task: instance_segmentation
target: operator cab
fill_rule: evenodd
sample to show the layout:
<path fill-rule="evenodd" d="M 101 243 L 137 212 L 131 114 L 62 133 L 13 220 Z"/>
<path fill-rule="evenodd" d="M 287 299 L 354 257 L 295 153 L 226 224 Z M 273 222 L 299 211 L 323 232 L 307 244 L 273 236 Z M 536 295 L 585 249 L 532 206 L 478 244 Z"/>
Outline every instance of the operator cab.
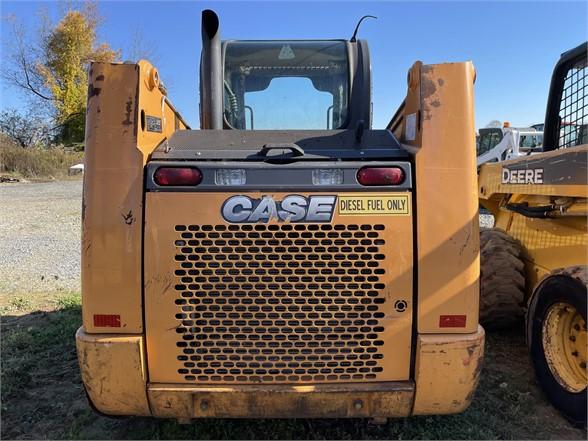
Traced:
<path fill-rule="evenodd" d="M 355 129 L 360 125 L 368 130 L 371 126 L 371 72 L 368 46 L 366 40 L 313 40 L 221 41 L 218 18 L 213 11 L 203 11 L 202 22 L 202 37 L 203 45 L 200 71 L 201 129 L 266 130 L 320 130 Z"/>

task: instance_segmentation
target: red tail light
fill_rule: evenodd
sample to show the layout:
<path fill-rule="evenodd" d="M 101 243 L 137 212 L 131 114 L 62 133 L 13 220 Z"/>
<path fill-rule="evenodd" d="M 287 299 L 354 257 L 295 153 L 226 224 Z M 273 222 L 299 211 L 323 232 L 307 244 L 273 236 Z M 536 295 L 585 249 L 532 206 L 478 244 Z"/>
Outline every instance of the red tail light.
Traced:
<path fill-rule="evenodd" d="M 375 186 L 398 185 L 404 182 L 405 178 L 404 171 L 398 167 L 364 167 L 357 172 L 357 179 L 360 184 L 366 186 Z"/>
<path fill-rule="evenodd" d="M 461 328 L 466 327 L 466 322 L 467 318 L 466 315 L 440 315 L 439 322 L 439 328 Z"/>
<path fill-rule="evenodd" d="M 164 186 L 194 186 L 199 184 L 202 180 L 202 173 L 198 168 L 188 167 L 159 167 L 154 174 L 154 180 L 157 185 Z"/>
<path fill-rule="evenodd" d="M 120 315 L 98 315 L 96 314 L 93 316 L 94 320 L 94 326 L 99 327 L 121 327 Z"/>

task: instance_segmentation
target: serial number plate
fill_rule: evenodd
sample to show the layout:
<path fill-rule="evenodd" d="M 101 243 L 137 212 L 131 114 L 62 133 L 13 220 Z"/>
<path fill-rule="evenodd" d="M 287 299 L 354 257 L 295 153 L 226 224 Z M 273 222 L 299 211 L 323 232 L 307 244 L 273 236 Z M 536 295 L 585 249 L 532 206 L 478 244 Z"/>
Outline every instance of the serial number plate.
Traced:
<path fill-rule="evenodd" d="M 410 216 L 411 211 L 410 204 L 410 198 L 409 194 L 404 193 L 402 194 L 373 195 L 341 195 L 338 199 L 338 211 L 340 216 L 365 215 Z"/>

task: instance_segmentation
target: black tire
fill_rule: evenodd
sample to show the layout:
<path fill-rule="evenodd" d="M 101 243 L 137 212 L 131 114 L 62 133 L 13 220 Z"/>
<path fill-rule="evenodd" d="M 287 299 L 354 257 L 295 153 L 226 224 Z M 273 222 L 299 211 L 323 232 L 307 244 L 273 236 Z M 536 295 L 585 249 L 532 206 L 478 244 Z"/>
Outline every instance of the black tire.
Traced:
<path fill-rule="evenodd" d="M 510 328 L 522 322 L 524 314 L 523 306 L 525 282 L 524 265 L 522 258 L 522 248 L 519 242 L 502 230 L 495 228 L 481 229 L 480 236 L 480 323 L 488 330 L 496 330 Z"/>
<path fill-rule="evenodd" d="M 585 387 L 583 391 L 574 393 L 567 390 L 560 384 L 553 374 L 546 359 L 543 343 L 543 322 L 550 307 L 557 303 L 566 303 L 574 307 L 581 315 L 586 323 L 587 293 L 585 271 L 581 266 L 573 269 L 560 271 L 545 278 L 536 289 L 532 297 L 527 314 L 527 342 L 529 347 L 531 359 L 534 367 L 537 379 L 543 391 L 553 406 L 557 409 L 569 420 L 577 425 L 585 426 L 587 421 L 587 392 Z M 584 273 L 584 279 L 577 277 L 579 267 Z"/>

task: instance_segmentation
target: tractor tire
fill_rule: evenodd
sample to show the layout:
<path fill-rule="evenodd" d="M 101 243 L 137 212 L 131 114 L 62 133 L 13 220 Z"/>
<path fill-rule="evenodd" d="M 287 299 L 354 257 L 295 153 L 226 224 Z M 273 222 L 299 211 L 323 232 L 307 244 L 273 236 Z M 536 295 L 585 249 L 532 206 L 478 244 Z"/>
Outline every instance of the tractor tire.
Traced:
<path fill-rule="evenodd" d="M 587 351 L 586 344 L 587 278 L 588 270 L 586 266 L 578 266 L 555 271 L 542 280 L 532 295 L 526 318 L 527 342 L 536 376 L 540 386 L 550 402 L 557 409 L 569 420 L 578 426 L 585 427 L 587 422 L 587 378 L 586 361 Z"/>
<path fill-rule="evenodd" d="M 480 281 L 480 323 L 488 330 L 496 330 L 510 328 L 523 321 L 524 314 L 523 304 L 525 283 L 524 266 L 522 259 L 522 249 L 520 243 L 501 229 L 493 228 L 482 228 L 480 234 L 480 264 L 481 268 Z"/>

